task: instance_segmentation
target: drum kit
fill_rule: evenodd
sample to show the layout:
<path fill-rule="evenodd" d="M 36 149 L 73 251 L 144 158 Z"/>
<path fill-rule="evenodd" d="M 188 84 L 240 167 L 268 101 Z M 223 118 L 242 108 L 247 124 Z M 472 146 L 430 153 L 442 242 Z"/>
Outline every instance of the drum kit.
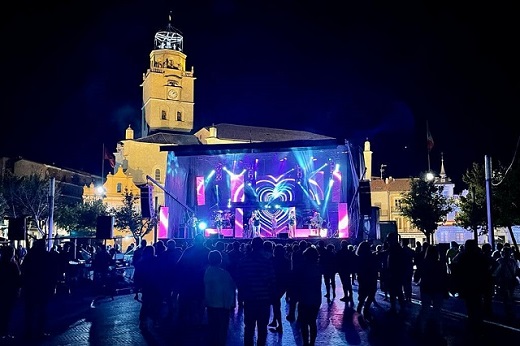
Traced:
<path fill-rule="evenodd" d="M 232 215 L 231 210 L 227 209 L 225 210 L 217 210 L 213 212 L 212 221 L 216 224 L 220 222 L 222 223 L 222 227 L 225 228 L 231 228 L 231 223 Z"/>

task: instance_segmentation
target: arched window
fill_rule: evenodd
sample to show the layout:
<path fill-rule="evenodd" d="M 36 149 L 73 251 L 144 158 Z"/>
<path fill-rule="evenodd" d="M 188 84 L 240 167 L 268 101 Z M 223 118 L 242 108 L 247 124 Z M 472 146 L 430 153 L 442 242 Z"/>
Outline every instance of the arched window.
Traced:
<path fill-rule="evenodd" d="M 160 169 L 156 169 L 155 172 L 155 180 L 157 181 L 161 181 L 161 174 Z"/>
<path fill-rule="evenodd" d="M 117 183 L 116 188 L 117 193 L 121 193 L 122 191 L 122 183 Z"/>

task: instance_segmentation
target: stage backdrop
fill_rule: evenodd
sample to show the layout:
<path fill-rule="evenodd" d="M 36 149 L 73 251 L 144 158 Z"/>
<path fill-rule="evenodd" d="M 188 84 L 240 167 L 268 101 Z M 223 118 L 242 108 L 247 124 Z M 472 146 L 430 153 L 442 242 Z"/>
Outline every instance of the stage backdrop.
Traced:
<path fill-rule="evenodd" d="M 291 208 L 296 211 L 298 228 L 307 228 L 314 213 L 319 212 L 323 219 L 323 228 L 328 228 L 328 235 L 338 235 L 344 238 L 357 236 L 359 224 L 359 203 L 358 194 L 359 178 L 349 143 L 338 145 L 311 145 L 312 141 L 305 141 L 305 144 L 291 143 L 295 146 L 284 146 L 285 142 L 281 142 L 276 148 L 271 143 L 266 148 L 264 143 L 253 143 L 230 145 L 217 145 L 172 147 L 168 145 L 167 168 L 165 186 L 167 192 L 166 203 L 168 210 L 169 237 L 183 237 L 185 223 L 192 212 L 209 227 L 213 227 L 217 213 L 224 216 L 224 228 L 232 228 L 235 236 L 247 236 L 249 219 L 253 210 L 259 210 L 261 218 L 261 233 L 266 236 L 276 236 L 282 232 L 287 232 L 288 215 Z M 235 220 L 237 211 L 241 213 L 241 220 Z"/>

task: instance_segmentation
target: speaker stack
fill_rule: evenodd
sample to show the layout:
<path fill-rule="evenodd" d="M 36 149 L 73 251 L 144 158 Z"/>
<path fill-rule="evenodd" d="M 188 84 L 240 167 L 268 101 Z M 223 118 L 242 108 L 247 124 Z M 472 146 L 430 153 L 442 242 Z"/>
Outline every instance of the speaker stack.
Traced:
<path fill-rule="evenodd" d="M 9 218 L 8 221 L 8 239 L 11 240 L 26 240 L 26 217 L 18 217 L 16 218 Z"/>
<path fill-rule="evenodd" d="M 98 216 L 97 221 L 96 234 L 96 238 L 99 239 L 112 239 L 113 237 L 114 218 L 113 216 L 109 216 L 101 215 L 103 216 Z"/>

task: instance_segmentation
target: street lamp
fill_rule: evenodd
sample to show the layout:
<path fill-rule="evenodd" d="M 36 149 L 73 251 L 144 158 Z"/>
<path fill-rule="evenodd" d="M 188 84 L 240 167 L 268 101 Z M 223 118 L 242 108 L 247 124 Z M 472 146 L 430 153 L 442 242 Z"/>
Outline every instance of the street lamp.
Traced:
<path fill-rule="evenodd" d="M 383 177 L 383 172 L 384 172 L 386 167 L 388 166 L 384 164 L 381 164 L 380 169 L 380 177 L 382 181 Z"/>

